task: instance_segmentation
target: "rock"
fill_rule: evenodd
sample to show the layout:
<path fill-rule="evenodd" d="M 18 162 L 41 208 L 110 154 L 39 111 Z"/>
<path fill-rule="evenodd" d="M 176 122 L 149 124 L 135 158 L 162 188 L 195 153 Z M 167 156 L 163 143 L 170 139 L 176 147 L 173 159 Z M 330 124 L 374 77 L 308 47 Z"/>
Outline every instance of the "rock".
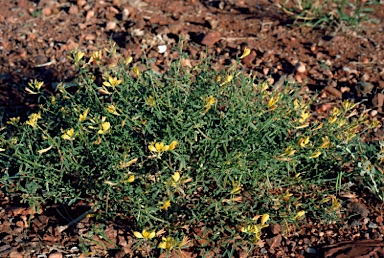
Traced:
<path fill-rule="evenodd" d="M 167 50 L 167 46 L 165 45 L 158 45 L 157 47 L 158 53 L 161 53 L 162 54 L 166 52 Z"/>
<path fill-rule="evenodd" d="M 81 8 L 85 5 L 86 5 L 87 1 L 85 0 L 77 0 L 77 5 L 80 9 Z"/>
<path fill-rule="evenodd" d="M 268 239 L 266 239 L 266 243 L 268 244 L 271 249 L 273 249 L 277 248 L 281 246 L 282 235 L 280 234 L 276 235 L 278 236 Z"/>
<path fill-rule="evenodd" d="M 276 235 L 280 233 L 281 233 L 282 228 L 281 227 L 279 224 L 270 224 L 270 226 L 269 226 L 272 233 L 272 234 Z"/>
<path fill-rule="evenodd" d="M 327 86 L 323 89 L 326 91 L 336 97 L 341 99 L 342 97 L 342 92 L 341 92 L 335 88 L 330 86 Z"/>
<path fill-rule="evenodd" d="M 78 13 L 79 11 L 79 9 L 77 5 L 71 5 L 68 11 L 69 14 L 73 15 Z"/>
<path fill-rule="evenodd" d="M 246 65 L 252 65 L 252 63 L 255 59 L 257 55 L 255 50 L 251 50 L 250 54 L 242 59 L 242 63 Z"/>
<path fill-rule="evenodd" d="M 86 19 L 87 21 L 93 18 L 95 14 L 96 13 L 92 10 L 89 10 L 86 15 Z"/>
<path fill-rule="evenodd" d="M 219 41 L 221 36 L 219 32 L 215 31 L 216 32 L 211 32 L 205 35 L 201 42 L 201 44 L 209 47 L 213 46 L 215 43 Z"/>
<path fill-rule="evenodd" d="M 13 251 L 11 252 L 10 252 L 8 257 L 11 258 L 23 258 L 23 255 L 17 251 Z"/>
<path fill-rule="evenodd" d="M 374 87 L 375 86 L 371 83 L 367 82 L 360 82 L 354 87 L 356 87 L 356 91 L 359 96 L 364 96 L 365 98 L 368 94 L 372 94 Z"/>
<path fill-rule="evenodd" d="M 42 9 L 42 14 L 46 16 L 48 16 L 52 14 L 52 9 L 50 7 L 46 7 Z"/>
<path fill-rule="evenodd" d="M 63 256 L 63 254 L 59 252 L 55 252 L 50 254 L 49 254 L 48 258 L 62 258 Z"/>
<path fill-rule="evenodd" d="M 362 203 L 356 202 L 352 202 L 347 205 L 347 207 L 351 213 L 355 213 L 359 214 L 364 218 L 365 218 L 369 215 L 369 211 Z"/>

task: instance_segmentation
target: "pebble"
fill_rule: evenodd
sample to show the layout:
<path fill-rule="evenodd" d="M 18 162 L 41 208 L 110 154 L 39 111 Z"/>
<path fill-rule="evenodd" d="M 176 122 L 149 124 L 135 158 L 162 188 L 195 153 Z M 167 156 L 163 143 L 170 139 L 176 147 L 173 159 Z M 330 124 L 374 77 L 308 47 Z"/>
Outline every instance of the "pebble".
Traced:
<path fill-rule="evenodd" d="M 317 253 L 316 249 L 312 248 L 313 247 L 308 247 L 307 249 L 306 247 L 306 252 L 310 254 L 316 254 Z"/>
<path fill-rule="evenodd" d="M 368 228 L 372 228 L 373 229 L 378 228 L 377 224 L 375 223 L 369 222 L 368 227 Z"/>
<path fill-rule="evenodd" d="M 165 45 L 160 45 L 158 46 L 157 47 L 158 53 L 161 53 L 162 54 L 166 52 L 167 50 L 167 46 Z"/>
<path fill-rule="evenodd" d="M 122 20 L 124 21 L 128 20 L 130 13 L 128 9 L 126 8 L 124 8 L 122 12 Z"/>
<path fill-rule="evenodd" d="M 298 62 L 296 65 L 296 72 L 299 73 L 304 73 L 306 70 L 305 64 L 301 62 Z"/>
<path fill-rule="evenodd" d="M 201 44 L 209 47 L 213 46 L 215 43 L 219 41 L 221 36 L 219 32 L 215 31 L 216 32 L 211 32 L 205 35 L 201 42 Z"/>
<path fill-rule="evenodd" d="M 351 223 L 351 227 L 357 227 L 361 226 L 361 223 L 359 221 L 355 220 Z"/>
<path fill-rule="evenodd" d="M 108 21 L 110 22 L 107 22 L 106 26 L 106 30 L 110 31 L 108 30 L 114 30 L 115 29 L 117 24 L 115 23 L 117 22 L 112 21 Z"/>
<path fill-rule="evenodd" d="M 260 254 L 264 255 L 265 254 L 268 252 L 267 249 L 263 248 L 260 249 Z"/>
<path fill-rule="evenodd" d="M 378 111 L 376 110 L 372 110 L 370 113 L 371 116 L 374 117 L 378 114 Z"/>

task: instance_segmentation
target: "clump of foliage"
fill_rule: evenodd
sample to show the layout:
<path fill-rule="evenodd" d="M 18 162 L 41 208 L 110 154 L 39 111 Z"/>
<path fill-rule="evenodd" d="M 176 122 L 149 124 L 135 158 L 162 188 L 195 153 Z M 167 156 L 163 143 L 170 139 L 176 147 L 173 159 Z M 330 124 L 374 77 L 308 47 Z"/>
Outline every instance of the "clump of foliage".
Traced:
<path fill-rule="evenodd" d="M 378 1 L 366 1 L 334 0 L 318 0 L 314 1 L 310 0 L 297 0 L 293 1 L 287 0 L 283 0 L 281 6 L 282 10 L 292 18 L 295 24 L 299 24 L 315 28 L 319 28 L 333 27 L 337 29 L 341 26 L 350 27 L 356 29 L 362 22 L 372 22 L 376 20 L 370 18 L 369 15 L 374 12 L 373 6 L 381 3 Z"/>
<path fill-rule="evenodd" d="M 302 99 L 297 84 L 286 84 L 282 90 L 275 90 L 266 82 L 260 82 L 251 74 L 246 75 L 239 70 L 239 60 L 250 53 L 246 48 L 236 65 L 221 71 L 211 70 L 209 58 L 203 59 L 194 67 L 183 67 L 182 59 L 175 61 L 165 74 L 154 73 L 149 69 L 141 71 L 131 63 L 132 58 L 119 59 L 113 44 L 109 50 L 97 51 L 87 57 L 80 50 L 71 54 L 79 73 L 76 83 L 59 83 L 53 96 L 42 90 L 44 82 L 32 81 L 26 89 L 28 93 L 37 96 L 40 109 L 31 111 L 24 117 L 11 117 L 2 131 L 0 149 L 1 182 L 10 192 L 20 194 L 22 200 L 34 207 L 49 201 L 71 205 L 81 200 L 87 202 L 98 215 L 104 218 L 123 216 L 132 218 L 132 226 L 139 245 L 144 241 L 154 250 L 164 249 L 169 252 L 178 252 L 202 239 L 208 244 L 200 248 L 208 251 L 215 245 L 226 246 L 226 252 L 232 253 L 236 248 L 251 248 L 254 243 L 260 240 L 269 220 L 286 225 L 299 222 L 307 216 L 326 219 L 338 212 L 340 207 L 336 194 L 356 173 L 349 168 L 362 161 L 365 149 L 360 147 L 359 128 L 362 123 L 372 129 L 379 124 L 354 112 L 355 103 L 346 101 L 332 110 L 327 118 L 314 120 L 310 113 L 311 101 Z M 103 65 L 102 59 L 116 57 L 117 63 Z M 191 233 L 194 228 L 203 232 L 200 236 Z M 99 75 L 94 73 L 95 67 L 100 71 Z"/>

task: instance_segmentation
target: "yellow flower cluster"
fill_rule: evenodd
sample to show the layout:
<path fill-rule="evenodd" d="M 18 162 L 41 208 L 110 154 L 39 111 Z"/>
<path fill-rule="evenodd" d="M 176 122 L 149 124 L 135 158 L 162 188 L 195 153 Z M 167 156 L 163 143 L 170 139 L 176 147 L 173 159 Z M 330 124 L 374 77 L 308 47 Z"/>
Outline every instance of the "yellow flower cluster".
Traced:
<path fill-rule="evenodd" d="M 216 102 L 215 98 L 212 96 L 208 96 L 205 100 L 205 108 L 203 112 L 203 114 L 207 114 L 205 113 L 208 112 L 213 104 Z"/>
<path fill-rule="evenodd" d="M 40 112 L 36 113 L 34 113 L 29 116 L 29 120 L 25 123 L 27 124 L 34 128 L 38 127 L 37 126 L 37 122 L 39 118 L 40 119 L 42 118 Z"/>
<path fill-rule="evenodd" d="M 28 86 L 31 88 L 27 88 L 26 86 L 25 90 L 28 92 L 26 93 L 33 94 L 37 94 L 39 93 L 41 88 L 44 84 L 44 82 L 42 81 L 37 81 L 36 79 L 34 80 L 30 80 L 32 81 L 28 82 Z"/>
<path fill-rule="evenodd" d="M 151 143 L 148 147 L 148 149 L 152 152 L 161 154 L 162 153 L 166 151 L 170 151 L 175 149 L 178 143 L 178 141 L 174 140 L 168 145 L 166 145 L 162 142 Z"/>
<path fill-rule="evenodd" d="M 241 228 L 241 232 L 253 234 L 256 242 L 260 240 L 261 238 L 261 230 L 269 226 L 270 225 L 265 223 L 269 220 L 269 215 L 267 214 L 263 214 L 265 215 L 262 215 L 260 223 L 256 224 L 248 225 L 244 227 Z M 259 219 L 260 215 L 258 215 L 253 218 L 255 221 Z"/>

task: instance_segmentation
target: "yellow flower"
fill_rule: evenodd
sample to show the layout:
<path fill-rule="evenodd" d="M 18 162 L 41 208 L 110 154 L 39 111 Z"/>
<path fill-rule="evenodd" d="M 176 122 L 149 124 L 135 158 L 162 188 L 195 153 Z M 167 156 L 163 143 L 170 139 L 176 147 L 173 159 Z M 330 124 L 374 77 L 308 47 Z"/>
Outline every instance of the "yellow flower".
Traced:
<path fill-rule="evenodd" d="M 331 206 L 329 210 L 331 212 L 333 212 L 339 210 L 339 209 L 341 206 L 340 202 L 338 200 L 335 196 L 332 196 L 331 199 Z"/>
<path fill-rule="evenodd" d="M 10 119 L 10 120 L 6 122 L 7 124 L 16 125 L 17 125 L 20 120 L 20 117 L 13 117 L 11 118 Z"/>
<path fill-rule="evenodd" d="M 157 246 L 162 249 L 166 249 L 170 251 L 174 248 L 176 248 L 178 245 L 175 239 L 169 236 L 165 237 L 162 237 L 162 242 Z"/>
<path fill-rule="evenodd" d="M 107 109 L 108 112 L 115 115 L 119 116 L 120 115 L 117 111 L 117 109 L 115 105 L 111 104 L 110 104 Z"/>
<path fill-rule="evenodd" d="M 159 203 L 163 205 L 158 209 L 163 210 L 169 210 L 167 209 L 171 206 L 171 202 L 172 201 L 168 200 L 164 202 L 161 202 Z"/>
<path fill-rule="evenodd" d="M 133 59 L 132 56 L 127 57 L 124 61 L 124 64 L 127 65 L 131 63 Z"/>
<path fill-rule="evenodd" d="M 125 183 L 131 183 L 135 180 L 135 176 L 133 175 L 134 174 L 130 175 L 128 179 L 123 181 Z"/>
<path fill-rule="evenodd" d="M 98 134 L 105 134 L 110 128 L 110 122 L 104 122 L 101 124 L 101 128 L 102 129 L 98 130 Z"/>
<path fill-rule="evenodd" d="M 172 174 L 172 178 L 176 184 L 180 179 L 180 173 L 179 172 L 175 172 L 173 176 Z"/>
<path fill-rule="evenodd" d="M 305 214 L 306 213 L 303 209 L 302 211 L 300 211 L 295 215 L 294 219 L 296 220 L 302 218 Z"/>
<path fill-rule="evenodd" d="M 346 100 L 341 103 L 342 106 L 345 111 L 349 111 L 350 110 L 356 106 L 357 106 L 357 104 L 349 100 Z"/>
<path fill-rule="evenodd" d="M 357 136 L 354 132 L 347 131 L 345 134 L 345 141 L 348 142 L 353 138 Z"/>
<path fill-rule="evenodd" d="M 250 54 L 251 50 L 247 47 L 245 47 L 243 53 L 239 58 L 240 59 L 242 59 Z"/>
<path fill-rule="evenodd" d="M 205 114 L 211 107 L 215 102 L 215 98 L 212 96 L 210 96 L 206 98 L 205 101 L 205 111 L 204 109 L 203 114 Z"/>
<path fill-rule="evenodd" d="M 266 225 L 266 223 L 269 219 L 271 217 L 267 214 L 263 214 L 262 218 L 261 219 L 261 223 L 262 225 Z"/>
<path fill-rule="evenodd" d="M 241 228 L 241 232 L 250 233 L 259 234 L 260 232 L 260 228 L 256 225 L 249 225 Z"/>
<path fill-rule="evenodd" d="M 96 51 L 93 51 L 92 55 L 91 56 L 89 61 L 87 62 L 90 63 L 94 60 L 99 61 L 100 61 L 102 57 L 102 51 L 100 50 Z"/>
<path fill-rule="evenodd" d="M 178 143 L 178 142 L 179 141 L 175 140 L 171 142 L 169 146 L 169 150 L 174 150 L 176 147 Z"/>
<path fill-rule="evenodd" d="M 89 112 L 90 108 L 88 108 L 82 113 L 84 114 L 80 114 L 79 117 L 79 121 L 81 122 L 85 121 Z"/>
<path fill-rule="evenodd" d="M 220 85 L 221 86 L 232 81 L 233 77 L 233 75 L 227 75 L 225 79 Z"/>
<path fill-rule="evenodd" d="M 323 140 L 322 144 L 318 147 L 321 148 L 329 148 L 330 144 L 328 136 L 322 138 Z"/>
<path fill-rule="evenodd" d="M 178 143 L 179 142 L 175 140 L 171 142 L 170 145 L 166 145 L 162 142 L 158 143 L 158 142 L 155 143 L 151 143 L 148 147 L 148 148 L 151 152 L 155 152 L 160 153 L 171 150 L 174 150 L 176 147 Z"/>
<path fill-rule="evenodd" d="M 321 154 L 321 152 L 317 150 L 318 151 L 313 152 L 311 156 L 308 158 L 316 158 L 320 156 Z"/>
<path fill-rule="evenodd" d="M 231 194 L 235 195 L 240 193 L 241 191 L 241 185 L 240 183 L 232 182 L 232 189 L 230 193 Z"/>
<path fill-rule="evenodd" d="M 299 139 L 299 140 L 298 144 L 299 142 L 300 147 L 304 148 L 309 142 L 310 137 L 306 137 Z"/>
<path fill-rule="evenodd" d="M 300 104 L 298 100 L 296 99 L 294 99 L 293 103 L 295 111 L 296 110 L 300 108 Z"/>
<path fill-rule="evenodd" d="M 369 128 L 372 129 L 376 128 L 381 126 L 380 120 L 379 122 L 377 118 L 373 118 L 368 124 Z"/>
<path fill-rule="evenodd" d="M 278 101 L 279 99 L 279 97 L 277 96 L 273 96 L 269 99 L 268 103 L 268 107 L 271 108 L 276 108 L 275 105 Z"/>
<path fill-rule="evenodd" d="M 332 124 L 336 122 L 337 120 L 337 116 L 331 116 L 329 119 L 329 123 Z"/>
<path fill-rule="evenodd" d="M 75 136 L 75 133 L 73 128 L 69 128 L 71 129 L 66 130 L 64 134 L 60 137 L 63 139 L 66 140 L 74 140 Z"/>
<path fill-rule="evenodd" d="M 146 239 L 148 240 L 154 238 L 156 235 L 155 231 L 153 231 L 151 232 L 144 229 L 141 233 L 136 231 L 134 233 L 135 237 L 136 237 L 140 239 Z"/>
<path fill-rule="evenodd" d="M 137 66 L 134 66 L 133 68 L 133 72 L 138 76 L 140 76 L 140 72 Z"/>
<path fill-rule="evenodd" d="M 76 51 L 74 57 L 75 62 L 79 62 L 83 57 L 84 56 L 84 52 L 78 51 Z"/>
<path fill-rule="evenodd" d="M 206 103 L 205 107 L 209 107 L 213 105 L 215 102 L 215 98 L 212 96 L 208 96 L 210 97 L 207 97 L 205 101 L 206 101 Z"/>
<path fill-rule="evenodd" d="M 308 112 L 302 111 L 300 117 L 302 117 L 298 120 L 300 124 L 301 122 L 301 124 L 303 123 L 309 118 L 310 114 Z"/>
<path fill-rule="evenodd" d="M 34 113 L 29 116 L 29 120 L 25 123 L 33 127 L 34 129 L 37 125 L 37 122 L 39 118 L 40 120 L 41 116 L 40 112 L 36 113 Z"/>
<path fill-rule="evenodd" d="M 344 118 L 342 118 L 337 121 L 338 128 L 342 127 L 343 125 L 347 123 L 346 119 Z"/>
<path fill-rule="evenodd" d="M 340 116 L 342 112 L 341 110 L 336 107 L 334 107 L 331 112 L 331 115 L 335 117 Z"/>
<path fill-rule="evenodd" d="M 288 156 L 286 157 L 293 156 L 295 154 L 296 150 L 293 149 L 292 146 L 288 146 L 285 150 L 283 154 L 280 155 L 284 156 Z"/>
<path fill-rule="evenodd" d="M 161 143 L 157 143 L 153 144 L 153 143 L 148 146 L 148 149 L 153 152 L 159 152 L 157 153 L 163 152 L 167 150 L 168 150 L 169 146 L 168 145 L 168 149 L 166 144 L 165 146 L 163 142 L 159 142 Z"/>
<path fill-rule="evenodd" d="M 260 89 L 261 92 L 265 92 L 269 87 L 269 84 L 267 80 L 262 83 L 258 85 Z"/>
<path fill-rule="evenodd" d="M 293 196 L 293 194 L 288 192 L 289 191 L 287 191 L 283 198 L 284 201 L 288 202 L 291 196 Z M 300 175 L 297 176 L 298 178 Z M 295 176 L 296 178 L 296 174 Z"/>
<path fill-rule="evenodd" d="M 156 102 L 154 98 L 155 97 L 149 96 L 145 101 L 147 105 L 151 107 L 155 106 Z"/>
<path fill-rule="evenodd" d="M 172 250 L 175 246 L 176 248 L 176 243 L 174 239 L 169 236 L 165 238 L 165 237 L 162 238 L 162 242 L 157 246 L 162 249 Z"/>
<path fill-rule="evenodd" d="M 121 84 L 122 82 L 123 81 L 119 80 L 115 77 L 113 77 L 109 76 L 108 79 L 108 81 L 104 81 L 103 84 L 104 86 L 113 88 L 114 90 L 115 88 L 115 87 Z"/>

